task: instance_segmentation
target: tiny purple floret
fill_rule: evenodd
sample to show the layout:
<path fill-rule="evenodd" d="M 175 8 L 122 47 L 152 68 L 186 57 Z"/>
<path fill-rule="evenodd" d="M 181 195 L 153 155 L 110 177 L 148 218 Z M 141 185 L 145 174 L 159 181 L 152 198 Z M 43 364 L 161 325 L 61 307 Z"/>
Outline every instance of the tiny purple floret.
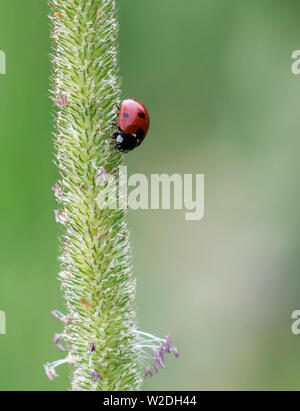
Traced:
<path fill-rule="evenodd" d="M 169 335 L 167 335 L 165 341 L 165 352 L 167 353 L 171 353 L 170 348 L 172 343 L 171 339 Z"/>
<path fill-rule="evenodd" d="M 57 106 L 63 108 L 67 106 L 67 96 L 62 94 L 63 93 L 59 93 L 55 98 L 54 101 Z"/>
<path fill-rule="evenodd" d="M 92 383 L 96 383 L 96 382 L 101 380 L 101 377 L 94 369 L 91 374 L 92 382 Z"/>
<path fill-rule="evenodd" d="M 44 367 L 45 372 L 50 381 L 53 381 L 57 376 L 58 378 L 58 375 L 53 367 L 51 367 L 47 364 L 45 364 Z"/>
<path fill-rule="evenodd" d="M 57 348 L 61 351 L 65 351 L 65 349 L 60 342 L 60 335 L 56 333 L 54 336 L 54 342 Z"/>
<path fill-rule="evenodd" d="M 65 215 L 66 214 L 62 213 L 60 215 L 59 210 L 54 210 L 55 215 L 55 219 L 57 223 L 65 224 L 66 220 Z"/>
<path fill-rule="evenodd" d="M 95 352 L 96 350 L 96 344 L 94 342 L 90 342 L 90 352 Z"/>
<path fill-rule="evenodd" d="M 62 194 L 62 190 L 60 186 L 56 183 L 55 186 L 54 185 L 51 189 L 54 193 L 56 197 L 58 197 Z"/>
<path fill-rule="evenodd" d="M 160 368 L 160 363 L 158 359 L 157 358 L 154 362 L 153 366 L 154 366 L 156 372 L 159 372 Z"/>
<path fill-rule="evenodd" d="M 179 354 L 177 347 L 173 347 L 173 352 L 176 358 L 179 358 L 180 355 Z"/>
<path fill-rule="evenodd" d="M 164 360 L 164 347 L 162 346 L 160 346 L 159 353 L 159 355 L 162 360 L 163 362 Z"/>
<path fill-rule="evenodd" d="M 102 166 L 101 166 L 98 171 L 98 172 L 97 176 L 101 176 L 102 177 L 102 181 L 105 182 L 107 181 L 107 177 L 109 174 L 106 169 Z"/>
<path fill-rule="evenodd" d="M 51 313 L 56 319 L 61 320 L 60 316 L 57 314 L 56 310 L 52 310 L 54 311 L 51 311 Z"/>
<path fill-rule="evenodd" d="M 151 378 L 154 374 L 154 373 L 151 367 L 149 366 L 147 366 L 145 370 L 145 377 L 150 376 Z"/>

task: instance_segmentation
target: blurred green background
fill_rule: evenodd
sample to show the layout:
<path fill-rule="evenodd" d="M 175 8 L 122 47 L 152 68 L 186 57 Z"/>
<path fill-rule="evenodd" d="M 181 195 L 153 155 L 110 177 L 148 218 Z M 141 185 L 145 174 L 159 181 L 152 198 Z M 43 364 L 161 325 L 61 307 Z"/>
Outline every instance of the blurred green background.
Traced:
<path fill-rule="evenodd" d="M 291 334 L 291 311 L 300 309 L 299 242 L 299 222 L 300 78 L 291 73 L 291 52 L 300 48 L 300 1 L 250 0 L 187 0 L 183 1 L 165 0 L 119 0 L 120 37 L 120 72 L 123 83 L 123 97 L 136 97 L 146 104 L 151 114 L 152 124 L 150 133 L 142 147 L 126 156 L 129 173 L 205 173 L 205 218 L 201 221 L 185 221 L 183 211 L 130 211 L 129 220 L 134 250 L 134 272 L 138 282 L 138 314 L 140 329 L 162 336 L 169 332 L 180 349 L 181 359 L 169 361 L 166 369 L 144 383 L 144 389 L 174 390 L 183 389 L 300 389 L 300 338 Z M 54 221 L 55 200 L 50 188 L 56 181 L 52 140 L 54 108 L 48 96 L 50 70 L 49 55 L 50 49 L 47 1 L 0 0 L 0 48 L 7 54 L 7 75 L 0 76 L 0 169 L 1 173 L 0 308 L 7 314 L 7 336 L 0 335 L 0 390 L 64 390 L 69 388 L 67 367 L 59 367 L 60 378 L 51 383 L 44 374 L 42 364 L 61 357 L 53 343 L 53 335 L 62 325 L 49 314 L 54 307 L 65 311 L 57 277 L 59 266 L 57 260 L 58 236 L 61 231 Z"/>

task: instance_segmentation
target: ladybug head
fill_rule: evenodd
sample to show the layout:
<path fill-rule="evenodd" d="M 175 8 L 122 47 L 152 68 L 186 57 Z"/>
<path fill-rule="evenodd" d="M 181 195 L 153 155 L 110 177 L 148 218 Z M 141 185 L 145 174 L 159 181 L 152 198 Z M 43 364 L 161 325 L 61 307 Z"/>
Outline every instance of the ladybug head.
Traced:
<path fill-rule="evenodd" d="M 136 137 L 131 134 L 122 131 L 118 133 L 117 133 L 115 141 L 115 148 L 120 151 L 123 152 L 127 152 L 132 150 L 139 145 L 139 142 Z"/>

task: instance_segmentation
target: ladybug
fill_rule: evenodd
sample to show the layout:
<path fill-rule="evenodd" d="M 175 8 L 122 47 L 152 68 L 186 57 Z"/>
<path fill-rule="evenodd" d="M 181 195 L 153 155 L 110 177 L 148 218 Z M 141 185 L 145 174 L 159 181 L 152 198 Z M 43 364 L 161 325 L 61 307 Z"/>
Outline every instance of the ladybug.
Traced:
<path fill-rule="evenodd" d="M 115 139 L 115 148 L 120 151 L 125 153 L 132 150 L 140 145 L 143 141 L 148 131 L 150 124 L 150 119 L 149 114 L 146 108 L 142 103 L 137 100 L 133 99 L 124 99 L 121 104 L 118 116 L 118 122 L 117 124 L 119 131 L 114 133 L 112 137 Z"/>

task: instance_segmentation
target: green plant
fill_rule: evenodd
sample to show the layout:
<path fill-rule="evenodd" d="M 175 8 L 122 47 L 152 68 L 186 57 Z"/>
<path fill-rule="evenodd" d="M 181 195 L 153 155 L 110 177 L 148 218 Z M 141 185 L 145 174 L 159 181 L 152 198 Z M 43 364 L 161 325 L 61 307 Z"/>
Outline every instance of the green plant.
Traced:
<path fill-rule="evenodd" d="M 61 208 L 55 211 L 55 220 L 65 226 L 62 242 L 61 260 L 62 268 L 60 275 L 68 312 L 66 316 L 54 310 L 53 315 L 64 322 L 65 328 L 63 334 L 56 334 L 54 340 L 60 351 L 65 350 L 62 341 L 67 345 L 68 355 L 63 359 L 44 366 L 50 380 L 57 376 L 56 367 L 64 362 L 72 365 L 71 390 L 135 390 L 140 388 L 143 378 L 143 361 L 144 349 L 153 348 L 154 363 L 157 370 L 164 365 L 160 353 L 164 341 L 136 330 L 135 296 L 136 286 L 132 275 L 130 242 L 126 222 L 126 206 L 99 207 L 99 196 L 102 203 L 107 203 L 108 197 L 112 197 L 113 191 L 109 182 L 119 183 L 118 167 L 122 164 L 123 155 L 114 149 L 111 135 L 111 123 L 116 122 L 117 106 L 120 101 L 120 85 L 117 66 L 117 42 L 118 26 L 115 16 L 115 0 L 51 0 L 53 29 L 52 34 L 55 43 L 53 59 L 54 74 L 53 85 L 53 98 L 58 108 L 55 143 L 57 163 L 60 173 L 60 180 L 53 188 Z M 146 375 L 153 375 L 151 369 L 147 366 Z M 166 341 L 166 350 L 170 346 L 170 342 Z"/>

